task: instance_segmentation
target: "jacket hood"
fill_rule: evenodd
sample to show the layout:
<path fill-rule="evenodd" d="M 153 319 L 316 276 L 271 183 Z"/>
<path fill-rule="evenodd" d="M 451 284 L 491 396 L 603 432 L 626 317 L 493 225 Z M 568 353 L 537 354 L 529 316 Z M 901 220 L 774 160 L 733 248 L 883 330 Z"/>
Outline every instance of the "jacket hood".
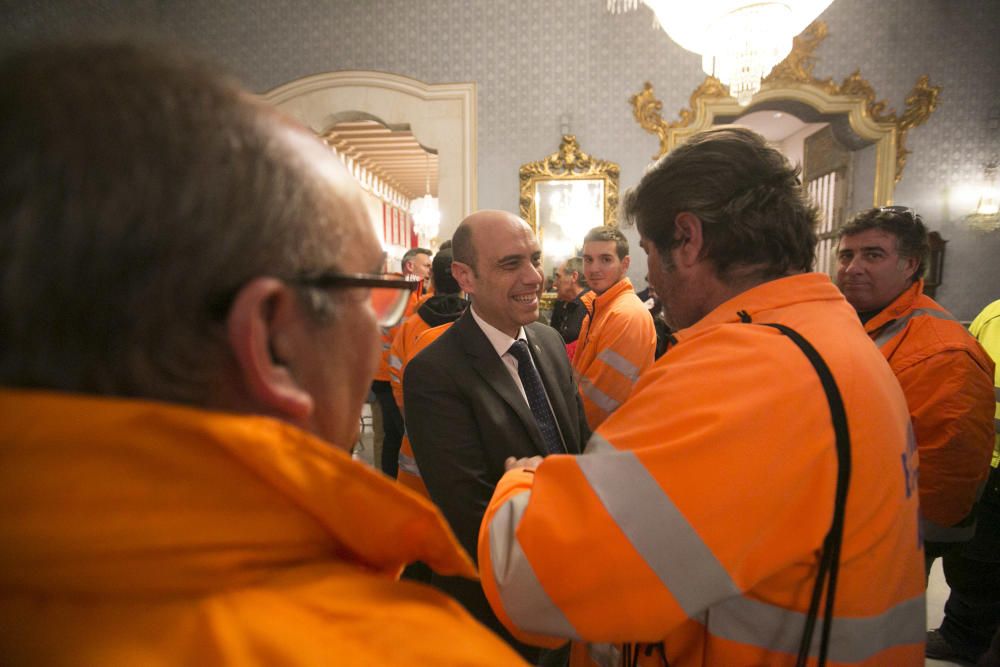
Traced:
<path fill-rule="evenodd" d="M 417 311 L 419 315 L 431 328 L 453 322 L 464 313 L 469 304 L 467 300 L 456 294 L 443 294 L 433 296 L 424 302 Z"/>
<path fill-rule="evenodd" d="M 475 577 L 475 569 L 434 506 L 325 442 L 283 422 L 263 417 L 220 413 L 149 401 L 99 398 L 56 393 L 0 390 L 0 567 L 0 581 L 7 590 L 127 594 L 201 591 L 248 584 L 290 564 L 346 561 L 392 578 L 408 562 L 422 560 L 441 573 Z"/>

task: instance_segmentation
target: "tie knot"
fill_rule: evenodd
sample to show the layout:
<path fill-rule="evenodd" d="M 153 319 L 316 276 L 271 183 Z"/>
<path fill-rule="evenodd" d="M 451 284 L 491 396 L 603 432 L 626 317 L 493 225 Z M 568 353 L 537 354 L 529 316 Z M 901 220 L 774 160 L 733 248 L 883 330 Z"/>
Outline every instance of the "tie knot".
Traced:
<path fill-rule="evenodd" d="M 511 346 L 508 351 L 520 364 L 530 360 L 530 355 L 527 342 L 523 339 L 518 339 Z"/>

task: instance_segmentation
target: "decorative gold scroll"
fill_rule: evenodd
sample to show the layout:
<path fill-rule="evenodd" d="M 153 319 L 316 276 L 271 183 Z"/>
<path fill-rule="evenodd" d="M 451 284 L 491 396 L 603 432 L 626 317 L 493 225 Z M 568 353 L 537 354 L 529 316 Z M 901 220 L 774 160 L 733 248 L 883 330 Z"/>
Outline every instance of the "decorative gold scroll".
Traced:
<path fill-rule="evenodd" d="M 822 113 L 848 113 L 852 129 L 862 137 L 882 144 L 881 149 L 891 145 L 895 163 L 891 185 L 880 175 L 891 167 L 884 165 L 878 168 L 880 183 L 876 184 L 876 206 L 891 202 L 892 186 L 901 179 L 907 159 L 906 138 L 909 131 L 925 122 L 936 108 L 940 87 L 930 85 L 928 75 L 922 75 L 906 99 L 906 110 L 900 115 L 888 108 L 885 100 L 878 101 L 873 87 L 856 70 L 838 85 L 830 78 L 820 80 L 813 75 L 815 60 L 813 53 L 826 37 L 829 30 L 824 22 L 816 21 L 793 40 L 793 50 L 762 82 L 761 90 L 754 98 L 754 102 L 785 99 L 805 102 Z M 688 107 L 680 110 L 678 120 L 669 123 L 662 118 L 662 102 L 656 98 L 650 81 L 645 83 L 642 91 L 629 98 L 636 119 L 642 128 L 660 137 L 660 148 L 654 160 L 662 156 L 693 133 L 710 128 L 716 115 L 740 115 L 747 110 L 739 108 L 718 79 L 708 75 L 703 83 L 692 93 Z M 883 160 L 885 150 L 880 150 L 878 159 Z"/>
<path fill-rule="evenodd" d="M 563 135 L 561 143 L 558 151 L 541 160 L 524 164 L 519 168 L 520 194 L 520 215 L 538 232 L 538 225 L 534 197 L 536 184 L 540 181 L 551 180 L 571 180 L 604 179 L 604 220 L 606 225 L 613 226 L 617 224 L 617 211 L 619 199 L 619 184 L 620 168 L 618 164 L 608 161 L 595 158 L 581 150 L 574 135 Z"/>

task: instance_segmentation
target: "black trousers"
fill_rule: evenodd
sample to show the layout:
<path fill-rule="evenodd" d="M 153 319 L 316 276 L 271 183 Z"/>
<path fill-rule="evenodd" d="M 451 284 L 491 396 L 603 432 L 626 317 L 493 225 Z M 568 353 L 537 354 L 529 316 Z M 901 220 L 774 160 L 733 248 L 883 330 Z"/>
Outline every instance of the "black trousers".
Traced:
<path fill-rule="evenodd" d="M 949 551 L 942 556 L 945 578 L 951 590 L 945 606 L 945 615 L 940 630 L 944 638 L 954 647 L 972 654 L 981 655 L 987 650 L 1000 625 L 1000 469 L 992 469 L 985 492 L 976 507 L 977 523 L 975 537 L 960 548 Z"/>
<path fill-rule="evenodd" d="M 396 478 L 398 473 L 398 459 L 401 442 L 404 432 L 404 419 L 395 402 L 390 383 L 385 381 L 373 381 L 372 390 L 381 408 L 384 437 L 382 444 L 381 459 L 379 463 L 383 472 L 392 478 Z"/>

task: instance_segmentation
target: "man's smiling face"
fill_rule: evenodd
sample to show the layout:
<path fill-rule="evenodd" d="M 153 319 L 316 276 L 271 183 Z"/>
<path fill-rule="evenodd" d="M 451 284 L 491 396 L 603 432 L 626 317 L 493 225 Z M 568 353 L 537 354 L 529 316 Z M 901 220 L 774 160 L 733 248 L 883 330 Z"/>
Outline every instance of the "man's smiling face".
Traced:
<path fill-rule="evenodd" d="M 475 312 L 491 325 L 515 338 L 522 325 L 536 321 L 539 314 L 538 292 L 545 279 L 541 270 L 541 252 L 537 241 L 530 227 L 516 216 L 498 211 L 478 214 L 483 217 L 475 221 L 472 234 L 472 243 L 475 250 L 475 268 L 456 261 L 456 277 L 466 293 L 471 295 Z"/>

